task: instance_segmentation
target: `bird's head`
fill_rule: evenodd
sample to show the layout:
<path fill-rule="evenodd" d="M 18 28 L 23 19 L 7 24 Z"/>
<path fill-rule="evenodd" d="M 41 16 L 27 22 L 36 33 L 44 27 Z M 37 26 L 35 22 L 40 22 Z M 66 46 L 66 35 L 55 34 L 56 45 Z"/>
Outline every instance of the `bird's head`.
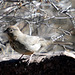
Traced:
<path fill-rule="evenodd" d="M 18 34 L 20 33 L 18 32 L 21 32 L 17 26 L 10 26 L 3 32 L 9 35 L 7 36 L 12 36 L 10 37 L 15 36 Z"/>

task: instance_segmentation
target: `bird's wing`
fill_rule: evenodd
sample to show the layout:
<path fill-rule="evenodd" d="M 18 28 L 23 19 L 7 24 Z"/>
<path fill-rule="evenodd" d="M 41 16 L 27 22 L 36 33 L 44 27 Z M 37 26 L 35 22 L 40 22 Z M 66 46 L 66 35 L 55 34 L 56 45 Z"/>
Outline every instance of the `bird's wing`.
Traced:
<path fill-rule="evenodd" d="M 36 52 L 41 48 L 41 44 L 39 43 L 37 43 L 33 45 L 29 44 L 27 46 L 29 50 Z"/>
<path fill-rule="evenodd" d="M 32 45 L 40 43 L 40 41 L 45 41 L 45 39 L 43 38 L 41 38 L 37 36 L 28 36 L 28 34 L 26 39 L 25 39 L 27 43 Z"/>
<path fill-rule="evenodd" d="M 19 41 L 25 45 L 27 49 L 31 51 L 35 51 L 35 52 L 40 50 L 42 46 L 43 47 L 44 47 L 48 45 L 48 41 L 43 38 L 41 38 L 37 36 L 33 36 L 25 35 L 25 37 L 21 39 L 18 39 Z"/>
<path fill-rule="evenodd" d="M 40 49 L 41 45 L 40 41 L 39 43 L 40 38 L 37 36 L 32 36 L 26 35 L 22 37 L 17 39 L 19 41 L 24 45 L 26 46 L 27 50 L 32 51 L 38 51 Z"/>
<path fill-rule="evenodd" d="M 28 38 L 25 38 L 25 39 L 28 49 L 37 51 L 40 50 L 41 47 L 46 45 L 47 41 L 43 38 L 41 38 L 37 36 L 27 36 L 29 35 L 25 36 Z"/>

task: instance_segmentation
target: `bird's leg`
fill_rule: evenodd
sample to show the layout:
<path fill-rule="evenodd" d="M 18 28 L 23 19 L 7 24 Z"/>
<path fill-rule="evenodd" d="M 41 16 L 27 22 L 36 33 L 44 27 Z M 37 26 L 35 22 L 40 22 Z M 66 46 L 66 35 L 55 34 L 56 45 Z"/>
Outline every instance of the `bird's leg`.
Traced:
<path fill-rule="evenodd" d="M 23 53 L 19 59 L 21 59 L 22 58 L 24 54 Z"/>

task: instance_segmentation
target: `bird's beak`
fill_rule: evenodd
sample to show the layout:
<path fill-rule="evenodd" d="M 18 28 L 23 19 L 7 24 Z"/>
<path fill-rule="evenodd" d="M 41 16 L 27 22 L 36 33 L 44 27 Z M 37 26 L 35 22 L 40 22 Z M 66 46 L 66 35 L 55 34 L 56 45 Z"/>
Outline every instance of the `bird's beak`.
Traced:
<path fill-rule="evenodd" d="M 8 33 L 8 27 L 7 29 L 2 32 L 4 33 Z"/>
<path fill-rule="evenodd" d="M 3 33 L 7 33 L 7 30 L 4 30 Z"/>

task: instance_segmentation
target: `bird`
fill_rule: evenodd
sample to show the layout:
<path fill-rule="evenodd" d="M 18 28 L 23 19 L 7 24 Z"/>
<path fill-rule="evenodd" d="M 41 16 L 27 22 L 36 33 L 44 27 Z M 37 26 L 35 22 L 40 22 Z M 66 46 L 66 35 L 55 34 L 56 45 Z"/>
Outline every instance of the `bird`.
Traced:
<path fill-rule="evenodd" d="M 50 48 L 50 45 L 52 42 L 43 38 L 42 38 L 38 36 L 32 36 L 22 33 L 18 27 L 14 25 L 15 26 L 10 26 L 3 32 L 6 33 L 11 47 L 16 51 L 19 53 L 25 55 L 23 54 L 28 55 L 30 55 L 34 53 L 35 52 L 49 52 L 46 50 L 49 46 Z"/>
<path fill-rule="evenodd" d="M 27 34 L 22 33 L 19 28 L 15 25 L 11 26 L 9 26 L 5 31 L 4 29 L 4 33 L 6 33 L 11 47 L 16 51 L 21 54 L 23 55 L 19 58 L 21 58 L 24 54 L 27 55 L 32 55 L 34 53 L 45 53 L 50 52 L 53 47 L 53 44 L 72 44 L 68 42 L 64 43 L 64 42 L 59 43 L 61 42 L 54 42 L 50 40 L 48 40 L 42 37 L 29 35 Z"/>

